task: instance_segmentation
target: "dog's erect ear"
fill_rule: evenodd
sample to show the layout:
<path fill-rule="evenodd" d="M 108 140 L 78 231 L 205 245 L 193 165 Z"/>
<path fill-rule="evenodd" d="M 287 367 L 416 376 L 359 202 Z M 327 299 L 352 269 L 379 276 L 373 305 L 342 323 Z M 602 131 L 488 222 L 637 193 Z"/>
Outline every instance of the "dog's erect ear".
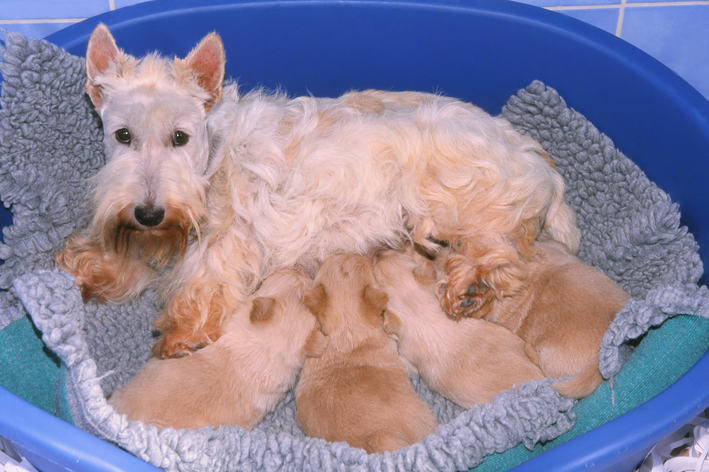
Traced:
<path fill-rule="evenodd" d="M 252 309 L 250 315 L 250 321 L 253 323 L 265 322 L 271 319 L 274 313 L 275 299 L 268 297 L 256 297 L 252 304 Z"/>
<path fill-rule="evenodd" d="M 222 84 L 225 72 L 225 54 L 222 42 L 219 36 L 215 33 L 211 33 L 201 40 L 201 42 L 191 51 L 185 59 L 176 61 L 178 66 L 190 71 L 192 76 L 197 80 L 198 85 L 208 93 L 210 98 L 204 103 L 205 111 L 208 112 L 221 100 L 222 94 Z"/>
<path fill-rule="evenodd" d="M 102 105 L 101 87 L 95 83 L 96 78 L 106 73 L 110 66 L 121 61 L 123 57 L 122 51 L 118 48 L 112 35 L 104 24 L 99 24 L 94 30 L 89 40 L 86 55 L 86 64 L 87 80 L 85 89 L 97 109 Z"/>
<path fill-rule="evenodd" d="M 413 272 L 414 278 L 419 284 L 426 286 L 433 284 L 437 281 L 437 274 L 433 263 L 429 261 L 422 262 L 422 264 L 415 268 Z"/>
<path fill-rule="evenodd" d="M 367 316 L 371 319 L 375 326 L 381 326 L 383 322 L 383 313 L 386 309 L 388 300 L 388 296 L 386 292 L 370 284 L 363 289 L 363 298 L 367 312 Z"/>

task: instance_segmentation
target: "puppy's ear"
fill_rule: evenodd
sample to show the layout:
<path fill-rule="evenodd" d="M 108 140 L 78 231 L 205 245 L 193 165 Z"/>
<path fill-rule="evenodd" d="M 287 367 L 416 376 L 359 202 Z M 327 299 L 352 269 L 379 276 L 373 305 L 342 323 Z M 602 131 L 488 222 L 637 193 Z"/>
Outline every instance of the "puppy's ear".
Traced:
<path fill-rule="evenodd" d="M 413 272 L 414 278 L 420 285 L 429 286 L 437 281 L 437 274 L 433 263 L 429 261 L 424 261 L 422 264 L 415 268 Z"/>
<path fill-rule="evenodd" d="M 305 294 L 303 298 L 303 302 L 310 311 L 318 318 L 324 312 L 327 301 L 327 295 L 324 287 L 322 283 L 320 283 Z"/>
<path fill-rule="evenodd" d="M 189 71 L 192 77 L 196 79 L 198 85 L 209 94 L 209 98 L 204 104 L 205 112 L 209 112 L 221 99 L 222 95 L 222 84 L 225 72 L 225 54 L 222 42 L 219 36 L 215 33 L 211 33 L 202 39 L 198 45 L 192 50 L 184 60 L 176 60 L 176 65 L 183 70 Z"/>
<path fill-rule="evenodd" d="M 388 300 L 388 296 L 386 292 L 370 284 L 363 289 L 363 298 L 368 316 L 375 326 L 381 326 L 383 322 L 383 313 L 386 309 Z"/>
<path fill-rule="evenodd" d="M 327 294 L 323 284 L 321 282 L 303 296 L 303 302 L 306 306 L 313 314 L 316 317 L 318 325 L 325 335 L 329 334 L 325 331 L 324 320 L 327 302 Z"/>
<path fill-rule="evenodd" d="M 113 37 L 106 26 L 100 23 L 94 30 L 89 40 L 86 55 L 86 63 L 87 81 L 85 87 L 87 93 L 97 109 L 103 104 L 103 100 L 101 92 L 101 87 L 96 83 L 96 79 L 107 72 L 111 65 L 123 62 L 124 54 L 117 46 Z"/>
<path fill-rule="evenodd" d="M 386 333 L 393 339 L 398 342 L 400 339 L 401 322 L 399 318 L 392 312 L 386 309 L 383 314 L 383 328 Z"/>
<path fill-rule="evenodd" d="M 307 357 L 319 357 L 323 355 L 327 348 L 329 343 L 329 338 L 322 333 L 319 329 L 313 329 L 313 330 L 308 337 L 304 346 L 304 352 Z"/>
<path fill-rule="evenodd" d="M 253 323 L 265 322 L 269 320 L 273 317 L 275 304 L 276 303 L 274 299 L 269 297 L 256 297 L 252 304 L 252 309 L 250 315 L 250 321 Z"/>

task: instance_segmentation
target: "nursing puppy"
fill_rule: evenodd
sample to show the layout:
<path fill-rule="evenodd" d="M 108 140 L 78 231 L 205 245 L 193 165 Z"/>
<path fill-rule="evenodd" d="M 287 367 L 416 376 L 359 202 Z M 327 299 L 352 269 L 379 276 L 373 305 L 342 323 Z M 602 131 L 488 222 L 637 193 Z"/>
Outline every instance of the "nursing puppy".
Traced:
<path fill-rule="evenodd" d="M 91 220 L 87 228 L 72 236 L 57 257 L 59 266 L 74 275 L 85 300 L 122 302 L 155 285 L 166 308 L 154 325 L 163 333 L 153 350 L 157 357 L 181 356 L 217 340 L 229 315 L 245 301 L 261 280 L 280 267 L 305 267 L 313 275 L 321 262 L 336 253 L 368 253 L 381 246 L 400 247 L 409 240 L 435 251 L 434 241 L 445 241 L 456 253 L 450 254 L 445 296 L 440 299 L 448 314 L 472 314 L 490 298 L 512 294 L 525 282 L 534 239 L 553 239 L 576 251 L 580 239 L 573 212 L 564 201 L 564 183 L 539 143 L 517 133 L 505 119 L 492 117 L 475 106 L 451 98 L 426 93 L 369 91 L 349 93 L 337 98 L 294 97 L 257 91 L 241 95 L 234 84 L 223 85 L 225 54 L 218 35 L 208 34 L 186 58 L 170 60 L 151 54 L 138 60 L 120 50 L 105 25 L 98 25 L 88 42 L 86 90 L 103 122 L 106 165 L 96 174 L 88 200 Z"/>
<path fill-rule="evenodd" d="M 224 335 L 213 344 L 187 357 L 161 360 L 152 357 L 128 384 L 112 393 L 108 401 L 118 413 L 126 414 L 128 419 L 164 427 L 197 429 L 205 426 L 238 425 L 248 430 L 261 421 L 277 404 L 294 385 L 299 371 L 306 356 L 319 354 L 323 346 L 318 339 L 312 338 L 315 328 L 315 319 L 302 302 L 302 297 L 312 286 L 311 278 L 292 270 L 283 269 L 275 273 L 265 281 L 252 299 L 240 307 L 226 323 Z"/>
<path fill-rule="evenodd" d="M 552 378 L 573 377 L 568 381 L 555 385 L 556 390 L 567 397 L 580 398 L 589 395 L 602 383 L 603 379 L 598 368 L 600 345 L 602 338 L 617 314 L 629 300 L 629 296 L 608 276 L 569 253 L 563 245 L 550 241 L 534 243 L 535 255 L 530 261 L 528 280 L 517 293 L 511 296 L 490 299 L 471 316 L 502 325 L 526 341 L 528 354 L 531 360 L 539 365 L 545 375 Z M 447 263 L 445 254 L 435 261 L 439 267 L 444 267 Z M 445 293 L 445 277 L 439 282 L 438 291 Z"/>
<path fill-rule="evenodd" d="M 466 409 L 489 402 L 501 391 L 510 389 L 530 380 L 544 378 L 542 371 L 531 362 L 525 351 L 525 342 L 506 328 L 486 321 L 463 317 L 458 323 L 444 315 L 436 296 L 435 288 L 438 278 L 433 263 L 419 256 L 414 260 L 412 250 L 407 253 L 389 250 L 380 253 L 375 257 L 374 272 L 379 285 L 389 296 L 383 329 L 397 341 L 399 354 L 406 360 L 411 374 L 418 374 L 429 387 Z"/>
<path fill-rule="evenodd" d="M 324 262 L 315 279 L 315 287 L 305 295 L 304 301 L 318 320 L 321 331 L 328 339 L 328 347 L 322 356 L 305 360 L 296 391 L 297 420 L 306 435 L 333 442 L 346 441 L 350 446 L 360 448 L 372 453 L 397 450 L 420 441 L 435 431 L 438 423 L 430 410 L 417 395 L 411 384 L 402 361 L 397 353 L 396 343 L 382 330 L 383 316 L 387 302 L 386 293 L 377 288 L 370 261 L 358 255 L 338 255 Z"/>

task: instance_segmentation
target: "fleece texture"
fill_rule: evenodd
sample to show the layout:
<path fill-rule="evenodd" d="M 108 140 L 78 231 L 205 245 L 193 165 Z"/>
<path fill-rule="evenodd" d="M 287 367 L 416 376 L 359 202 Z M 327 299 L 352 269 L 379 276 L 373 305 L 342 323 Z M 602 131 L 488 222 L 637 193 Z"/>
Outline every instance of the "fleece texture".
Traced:
<path fill-rule="evenodd" d="M 253 431 L 230 427 L 158 431 L 155 427 L 125 420 L 104 401 L 105 394 L 125 384 L 148 359 L 155 339 L 151 326 L 158 305 L 152 291 L 124 305 L 83 303 L 71 276 L 54 269 L 54 258 L 72 232 L 87 224 L 83 203 L 88 180 L 104 164 L 101 124 L 83 90 L 85 78 L 84 61 L 44 41 L 30 40 L 19 34 L 7 33 L 0 68 L 4 81 L 0 98 L 0 198 L 13 212 L 13 225 L 4 228 L 4 242 L 0 246 L 0 339 L 6 339 L 0 357 L 13 371 L 31 373 L 36 368 L 46 368 L 48 380 L 39 387 L 46 397 L 32 399 L 54 414 L 69 416 L 76 425 L 165 470 L 186 471 L 271 470 L 368 470 L 455 471 L 478 466 L 480 470 L 504 470 L 594 427 L 651 398 L 682 375 L 709 348 L 709 292 L 697 283 L 703 271 L 695 240 L 679 222 L 679 208 L 581 114 L 569 108 L 555 90 L 537 81 L 510 98 L 502 113 L 519 131 L 539 140 L 551 156 L 568 184 L 567 199 L 577 213 L 583 236 L 580 257 L 617 281 L 632 297 L 603 339 L 600 360 L 603 376 L 611 380 L 590 397 L 577 403 L 561 397 L 550 386 L 551 380 L 529 382 L 512 391 L 503 392 L 490 403 L 465 411 L 430 390 L 419 380 L 413 380 L 416 391 L 432 409 L 442 426 L 423 442 L 392 453 L 370 455 L 346 445 L 305 437 L 297 425 L 292 391 Z M 3 385 L 22 396 L 24 386 L 3 375 Z M 16 355 L 23 346 L 34 348 L 32 355 Z M 50 359 L 42 364 L 29 361 L 34 355 Z"/>

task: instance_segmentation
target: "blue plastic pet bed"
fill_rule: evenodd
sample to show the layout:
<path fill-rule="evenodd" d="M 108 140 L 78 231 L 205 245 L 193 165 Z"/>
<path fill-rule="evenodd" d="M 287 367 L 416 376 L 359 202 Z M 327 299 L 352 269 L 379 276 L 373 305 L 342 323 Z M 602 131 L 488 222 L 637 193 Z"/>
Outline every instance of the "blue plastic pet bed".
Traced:
<path fill-rule="evenodd" d="M 610 40 L 572 20 L 521 5 L 485 1 L 463 7 L 456 3 L 271 2 L 202 5 L 198 2 L 155 2 L 107 15 L 55 34 L 46 42 L 6 33 L 0 69 L 4 81 L 0 98 L 0 198 L 12 211 L 0 250 L 0 382 L 8 391 L 0 391 L 0 433 L 16 441 L 23 452 L 49 470 L 133 470 L 144 467 L 108 442 L 163 470 L 221 471 L 254 469 L 275 470 L 505 470 L 520 464 L 530 470 L 571 470 L 593 456 L 604 466 L 633 467 L 652 443 L 651 435 L 666 434 L 673 421 L 686 421 L 707 405 L 707 392 L 687 392 L 687 381 L 694 388 L 709 344 L 709 291 L 701 284 L 703 271 L 698 240 L 706 241 L 708 196 L 685 188 L 707 173 L 709 107 L 700 96 L 637 51 L 623 45 L 611 55 L 617 64 L 593 47 Z M 501 394 L 491 403 L 465 411 L 415 381 L 415 387 L 442 424 L 434 435 L 406 449 L 381 455 L 305 437 L 296 424 L 292 393 L 250 433 L 238 427 L 175 431 L 127 421 L 105 404 L 104 395 L 127 382 L 149 357 L 156 300 L 152 291 L 122 306 L 83 303 L 70 275 L 54 270 L 54 257 L 70 233 L 87 224 L 82 203 L 88 180 L 103 164 L 101 125 L 83 91 L 85 72 L 82 57 L 88 35 L 99 20 L 108 24 L 121 47 L 138 56 L 155 47 L 167 54 L 184 55 L 205 33 L 215 30 L 222 35 L 227 49 L 228 72 L 245 87 L 283 85 L 291 92 L 333 96 L 352 88 L 435 90 L 470 100 L 506 117 L 518 130 L 542 142 L 567 182 L 567 199 L 577 213 L 583 236 L 580 257 L 613 277 L 632 297 L 603 340 L 600 363 L 606 381 L 592 396 L 577 403 L 559 396 L 546 381 L 531 382 Z M 647 69 L 672 87 L 651 105 L 668 116 L 631 115 L 634 121 L 617 127 L 644 93 L 657 92 L 654 82 L 620 94 L 628 104 L 608 103 L 608 116 L 598 113 L 602 95 L 593 62 L 608 61 L 607 70 L 626 67 L 625 77 L 615 79 L 614 88 Z M 652 163 L 664 157 L 663 171 L 652 178 L 672 183 L 676 173 L 689 183 L 679 186 L 680 206 L 634 162 L 636 155 Z M 34 410 L 16 397 L 23 398 L 68 423 L 49 421 L 53 438 L 46 438 Z M 632 418 L 638 405 L 673 404 L 665 418 Z M 490 41 L 513 31 L 516 41 Z M 617 453 L 615 441 L 634 443 Z M 453 60 L 435 52 L 452 49 Z M 604 127 L 614 132 L 614 140 L 601 132 Z M 68 422 L 91 434 L 86 437 Z M 648 129 L 636 129 L 641 120 Z"/>

